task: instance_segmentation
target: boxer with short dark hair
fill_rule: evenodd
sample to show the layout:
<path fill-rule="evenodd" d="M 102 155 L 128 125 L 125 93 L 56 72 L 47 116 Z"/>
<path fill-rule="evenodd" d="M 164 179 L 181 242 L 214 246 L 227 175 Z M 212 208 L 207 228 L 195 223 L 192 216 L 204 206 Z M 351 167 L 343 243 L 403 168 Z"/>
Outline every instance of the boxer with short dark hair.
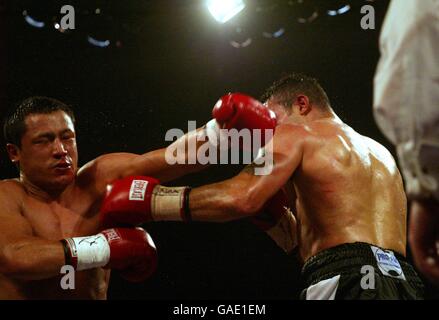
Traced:
<path fill-rule="evenodd" d="M 314 105 L 317 108 L 326 109 L 330 108 L 330 101 L 326 93 L 317 80 L 317 79 L 300 74 L 291 74 L 283 77 L 277 81 L 270 87 L 269 87 L 261 98 L 262 101 L 266 101 L 272 97 L 276 99 L 276 102 L 282 105 L 287 105 L 291 103 L 298 94 L 305 94 L 309 99 L 310 103 Z"/>
<path fill-rule="evenodd" d="M 31 114 L 49 114 L 58 111 L 62 111 L 68 115 L 74 126 L 75 122 L 75 117 L 73 111 L 69 106 L 58 100 L 53 98 L 36 96 L 26 99 L 20 103 L 20 106 L 12 116 L 8 118 L 4 125 L 4 136 L 6 141 L 19 147 L 21 147 L 21 139 L 26 130 L 25 118 Z"/>
<path fill-rule="evenodd" d="M 285 190 L 295 213 L 295 233 L 290 233 L 291 237 L 297 237 L 298 250 L 303 261 L 303 279 L 306 286 L 302 293 L 303 299 L 421 299 L 423 295 L 423 285 L 413 268 L 406 260 L 406 199 L 401 176 L 391 154 L 379 143 L 358 133 L 340 120 L 331 107 L 324 91 L 315 79 L 299 74 L 293 74 L 274 84 L 267 92 L 265 105 L 275 112 L 278 124 L 272 139 L 265 147 L 265 152 L 273 155 L 273 169 L 269 175 L 255 175 L 256 165 L 250 165 L 231 179 L 185 191 L 181 201 L 173 201 L 175 195 L 163 191 L 157 180 L 146 177 L 128 178 L 114 183 L 104 202 L 102 218 L 109 225 L 120 223 L 136 217 L 137 222 L 173 218 L 177 213 L 198 221 L 227 221 L 256 215 L 268 200 L 281 189 Z M 143 180 L 148 182 L 147 196 L 142 204 L 129 201 L 130 186 L 133 179 Z M 367 267 L 370 281 L 363 281 L 366 276 L 363 267 Z M 228 126 L 227 120 L 219 125 Z"/>
<path fill-rule="evenodd" d="M 157 255 L 153 241 L 145 230 L 138 228 L 104 228 L 100 223 L 98 213 L 108 185 L 115 180 L 134 175 L 152 175 L 165 182 L 207 166 L 198 163 L 192 165 L 182 164 L 169 165 L 165 157 L 166 149 L 155 150 L 141 155 L 126 153 L 116 153 L 103 155 L 78 168 L 78 156 L 73 112 L 67 105 L 55 99 L 44 97 L 32 97 L 24 100 L 5 122 L 4 131 L 9 157 L 19 170 L 19 178 L 0 181 L 0 299 L 106 299 L 110 269 L 118 270 L 123 278 L 132 281 L 141 281 L 151 276 L 156 267 Z M 215 135 L 218 129 L 214 121 L 207 126 L 191 132 L 174 142 L 172 146 L 177 148 L 193 143 L 198 147 L 204 143 L 197 138 L 211 132 Z M 265 110 L 265 118 L 248 103 L 243 103 L 236 119 L 244 120 L 250 114 L 254 124 L 274 126 L 275 120 L 267 116 L 269 112 L 265 107 L 256 106 Z M 75 290 L 64 290 L 61 286 L 61 268 L 68 263 L 75 268 Z"/>
<path fill-rule="evenodd" d="M 90 298 L 101 299 L 106 297 L 110 269 L 120 270 L 122 276 L 131 280 L 144 280 L 154 272 L 157 258 L 154 243 L 148 234 L 142 229 L 117 229 L 102 230 L 99 226 L 97 216 L 98 205 L 104 191 L 104 187 L 111 179 L 122 176 L 123 171 L 104 168 L 110 166 L 122 165 L 125 161 L 119 160 L 117 156 L 111 159 L 104 157 L 88 164 L 78 171 L 77 162 L 76 134 L 74 125 L 75 117 L 70 107 L 58 100 L 46 97 L 32 97 L 23 101 L 4 123 L 4 133 L 10 158 L 20 171 L 20 178 L 0 181 L 0 299 L 83 299 Z M 76 269 L 74 290 L 64 290 L 61 286 L 61 268 L 68 263 Z"/>

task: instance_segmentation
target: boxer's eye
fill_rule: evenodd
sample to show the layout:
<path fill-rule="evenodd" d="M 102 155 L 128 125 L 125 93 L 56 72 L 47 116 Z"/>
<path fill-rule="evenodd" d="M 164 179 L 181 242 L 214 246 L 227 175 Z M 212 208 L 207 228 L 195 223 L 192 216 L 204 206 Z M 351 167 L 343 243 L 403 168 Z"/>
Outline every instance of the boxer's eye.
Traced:
<path fill-rule="evenodd" d="M 61 139 L 64 140 L 68 140 L 75 139 L 75 134 L 73 132 L 69 131 L 65 131 L 65 132 L 61 134 Z"/>
<path fill-rule="evenodd" d="M 43 144 L 48 143 L 49 140 L 46 138 L 41 138 L 43 139 L 38 139 L 33 142 L 35 144 Z"/>

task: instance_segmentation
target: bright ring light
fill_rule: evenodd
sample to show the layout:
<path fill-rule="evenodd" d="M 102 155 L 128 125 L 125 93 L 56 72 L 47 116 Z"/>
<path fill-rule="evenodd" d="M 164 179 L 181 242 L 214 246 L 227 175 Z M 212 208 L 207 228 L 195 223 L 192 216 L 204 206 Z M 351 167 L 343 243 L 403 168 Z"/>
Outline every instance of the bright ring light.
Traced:
<path fill-rule="evenodd" d="M 214 18 L 220 23 L 224 23 L 228 21 L 240 12 L 245 8 L 245 3 L 241 0 L 207 0 L 207 6 L 209 11 Z"/>

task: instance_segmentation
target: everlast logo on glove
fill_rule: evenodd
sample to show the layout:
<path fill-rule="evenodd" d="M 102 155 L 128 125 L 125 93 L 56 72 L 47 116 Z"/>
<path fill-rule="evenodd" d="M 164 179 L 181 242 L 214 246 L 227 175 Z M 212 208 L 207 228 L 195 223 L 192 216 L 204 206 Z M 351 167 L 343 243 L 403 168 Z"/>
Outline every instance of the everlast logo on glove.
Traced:
<path fill-rule="evenodd" d="M 110 241 L 119 240 L 120 238 L 120 237 L 115 229 L 110 229 L 102 232 L 103 233 L 105 234 L 109 242 Z"/>
<path fill-rule="evenodd" d="M 129 200 L 136 201 L 144 201 L 145 199 L 145 192 L 147 188 L 148 184 L 148 182 L 144 180 L 133 180 L 131 186 L 129 194 Z"/>

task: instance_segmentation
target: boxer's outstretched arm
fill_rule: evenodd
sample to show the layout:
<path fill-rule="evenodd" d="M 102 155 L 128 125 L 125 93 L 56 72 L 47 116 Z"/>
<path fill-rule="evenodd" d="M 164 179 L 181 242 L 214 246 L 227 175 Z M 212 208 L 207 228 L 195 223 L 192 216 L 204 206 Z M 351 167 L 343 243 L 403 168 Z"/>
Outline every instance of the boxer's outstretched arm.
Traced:
<path fill-rule="evenodd" d="M 235 177 L 218 183 L 208 185 L 193 189 L 190 194 L 189 202 L 192 219 L 196 221 L 206 221 L 221 222 L 233 220 L 254 215 L 259 212 L 263 206 L 287 181 L 292 175 L 301 162 L 303 155 L 303 143 L 306 136 L 304 129 L 298 126 L 290 125 L 279 125 L 272 140 L 266 147 L 266 152 L 272 152 L 273 158 L 273 169 L 271 173 L 267 175 L 257 175 L 255 170 L 259 167 L 253 164 L 247 167 Z"/>
<path fill-rule="evenodd" d="M 33 236 L 31 227 L 25 218 L 21 215 L 19 206 L 5 189 L 0 186 L 0 273 L 15 278 L 25 280 L 36 280 L 43 279 L 59 275 L 61 268 L 65 263 L 64 253 L 62 244 L 58 241 L 47 240 Z"/>
<path fill-rule="evenodd" d="M 198 171 L 207 166 L 208 159 L 203 156 L 203 163 L 199 162 L 198 152 L 200 147 L 209 146 L 200 150 L 202 154 L 207 156 L 206 152 L 215 152 L 215 154 L 209 154 L 208 158 L 215 157 L 219 158 L 220 149 L 218 143 L 226 142 L 228 139 L 220 129 L 221 128 L 242 130 L 247 129 L 251 130 L 258 129 L 275 129 L 277 122 L 274 112 L 270 110 L 260 102 L 248 96 L 239 93 L 225 95 L 217 102 L 212 111 L 213 119 L 203 127 L 190 132 L 179 139 L 166 148 L 150 152 L 139 156 L 131 154 L 114 154 L 102 156 L 86 165 L 80 173 L 92 172 L 93 180 L 97 182 L 96 189 L 98 193 L 110 183 L 115 180 L 124 178 L 128 176 L 151 176 L 162 182 L 173 180 L 187 174 Z"/>
<path fill-rule="evenodd" d="M 139 175 L 144 176 L 152 176 L 163 182 L 171 181 L 185 175 L 199 171 L 208 166 L 208 164 L 201 164 L 197 162 L 190 165 L 188 159 L 189 155 L 188 151 L 184 155 L 184 160 L 180 159 L 179 163 L 170 163 L 166 158 L 167 151 L 180 148 L 187 151 L 190 145 L 195 146 L 195 150 L 205 143 L 196 136 L 204 135 L 205 129 L 204 127 L 188 133 L 174 142 L 169 147 L 151 151 L 141 155 L 129 153 L 112 153 L 101 156 L 85 165 L 79 170 L 78 175 L 80 178 L 87 179 L 96 183 L 96 190 L 100 191 L 105 190 L 106 185 L 117 179 L 120 179 L 129 176 Z"/>
<path fill-rule="evenodd" d="M 120 225 L 136 225 L 151 221 L 191 221 L 222 222 L 260 215 L 262 207 L 269 212 L 268 216 L 251 219 L 257 226 L 263 230 L 286 252 L 290 252 L 295 246 L 296 221 L 289 207 L 287 199 L 280 196 L 272 197 L 281 194 L 279 190 L 288 180 L 302 161 L 305 136 L 304 128 L 291 125 L 284 125 L 278 127 L 271 143 L 266 146 L 265 159 L 274 159 L 259 166 L 253 165 L 249 166 L 233 178 L 217 183 L 193 189 L 189 194 L 189 187 L 173 187 L 167 188 L 160 185 L 160 181 L 151 177 L 128 177 L 116 181 L 112 183 L 101 207 L 101 221 L 103 226 L 110 227 Z M 294 194 L 290 194 L 288 198 L 294 198 Z"/>
<path fill-rule="evenodd" d="M 153 176 L 163 182 L 170 181 L 191 173 L 197 172 L 208 167 L 209 164 L 200 164 L 196 156 L 199 148 L 205 143 L 206 129 L 203 127 L 193 131 L 189 132 L 175 141 L 167 147 L 149 152 L 133 158 L 131 163 L 127 165 L 121 175 L 123 177 L 134 175 Z M 178 162 L 172 161 L 177 159 L 177 150 L 183 150 L 182 155 L 178 157 Z"/>
<path fill-rule="evenodd" d="M 190 191 L 190 187 L 171 187 L 167 188 L 160 185 L 160 181 L 152 177 L 135 177 L 131 176 L 111 182 L 100 210 L 102 223 L 107 227 L 121 225 L 136 225 L 150 221 L 188 221 L 192 220 L 201 221 L 222 222 L 241 218 L 257 214 L 267 201 L 274 196 L 292 175 L 302 160 L 304 145 L 307 134 L 304 128 L 290 124 L 278 126 L 273 138 L 265 148 L 265 156 L 255 160 L 255 164 L 261 162 L 259 167 L 255 165 L 247 167 L 239 174 L 231 179 L 197 188 Z M 264 163 L 259 159 L 266 159 Z"/>

